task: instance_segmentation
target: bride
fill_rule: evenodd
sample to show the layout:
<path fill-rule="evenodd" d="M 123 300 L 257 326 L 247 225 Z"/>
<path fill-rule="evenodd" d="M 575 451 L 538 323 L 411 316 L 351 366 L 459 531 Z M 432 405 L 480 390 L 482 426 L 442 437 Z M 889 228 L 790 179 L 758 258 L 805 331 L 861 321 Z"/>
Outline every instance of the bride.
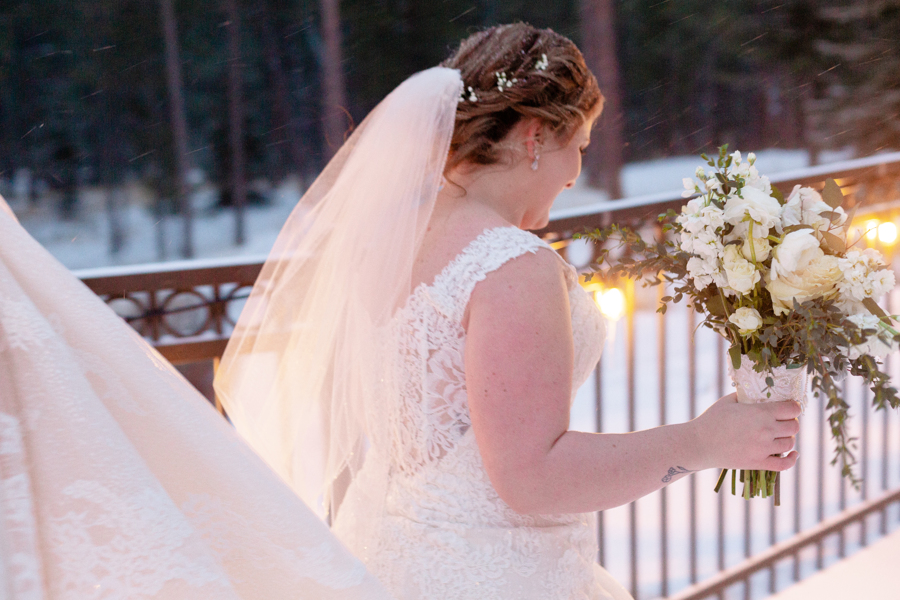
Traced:
<path fill-rule="evenodd" d="M 386 598 L 411 599 L 628 598 L 626 591 L 598 566 L 591 512 L 632 501 L 690 472 L 711 467 L 785 470 L 797 459 L 791 449 L 799 407 L 794 403 L 739 405 L 728 395 L 692 422 L 621 435 L 568 431 L 570 400 L 600 355 L 604 323 L 566 264 L 541 240 L 524 230 L 544 226 L 554 196 L 573 183 L 603 99 L 577 48 L 559 34 L 519 24 L 492 28 L 469 37 L 443 66 L 406 80 L 367 117 L 312 186 L 286 224 L 253 291 L 220 366 L 216 386 L 233 422 L 255 454 L 175 371 L 20 229 L 11 214 L 0 209 L 0 588 L 9 598 Z M 308 508 L 331 521 L 331 531 Z"/>
<path fill-rule="evenodd" d="M 622 435 L 568 431 L 570 403 L 598 360 L 604 337 L 604 320 L 578 284 L 575 272 L 545 242 L 524 230 L 544 227 L 555 196 L 575 183 L 603 97 L 575 44 L 554 32 L 516 23 L 472 34 L 444 64 L 406 80 L 363 122 L 291 216 L 259 278 L 221 364 L 216 389 L 238 430 L 308 503 L 329 516 L 335 533 L 399 599 L 472 599 L 629 598 L 627 592 L 596 563 L 594 512 L 630 502 L 694 471 L 712 467 L 787 469 L 797 460 L 792 448 L 800 406 L 793 402 L 746 406 L 727 395 L 695 421 Z"/>

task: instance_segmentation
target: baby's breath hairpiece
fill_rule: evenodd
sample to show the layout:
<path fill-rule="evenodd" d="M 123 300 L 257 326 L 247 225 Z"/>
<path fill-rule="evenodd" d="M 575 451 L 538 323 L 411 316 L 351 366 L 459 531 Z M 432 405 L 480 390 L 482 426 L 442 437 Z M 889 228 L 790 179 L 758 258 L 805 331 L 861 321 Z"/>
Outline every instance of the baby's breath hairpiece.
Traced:
<path fill-rule="evenodd" d="M 518 81 L 516 78 L 508 79 L 505 72 L 494 72 L 497 79 L 497 84 L 498 90 L 502 93 L 504 89 L 508 89 L 512 87 Z"/>
<path fill-rule="evenodd" d="M 514 84 L 518 83 L 518 78 L 509 78 L 506 72 L 495 72 L 497 90 L 501 93 L 513 87 Z M 478 98 L 472 86 L 465 86 L 461 92 L 460 103 L 467 100 L 470 102 L 477 102 Z M 537 71 L 544 71 L 548 68 L 549 62 L 547 55 L 543 53 L 534 66 Z"/>
<path fill-rule="evenodd" d="M 471 86 L 468 86 L 461 91 L 461 95 L 460 102 L 467 100 L 471 102 L 477 102 L 478 99 Z M 466 95 L 468 91 L 468 96 Z"/>

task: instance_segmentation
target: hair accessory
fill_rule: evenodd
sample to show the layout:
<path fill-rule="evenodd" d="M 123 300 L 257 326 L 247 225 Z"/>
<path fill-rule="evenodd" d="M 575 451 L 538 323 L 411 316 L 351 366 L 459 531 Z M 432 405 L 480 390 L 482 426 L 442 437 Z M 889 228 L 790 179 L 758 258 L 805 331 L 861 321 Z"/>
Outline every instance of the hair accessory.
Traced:
<path fill-rule="evenodd" d="M 461 96 L 458 101 L 461 102 L 467 100 L 471 102 L 477 102 L 478 100 L 477 96 L 476 96 L 472 87 L 468 86 L 467 88 L 464 87 L 461 91 Z M 468 91 L 468 96 L 466 95 L 466 91 Z"/>
<path fill-rule="evenodd" d="M 537 61 L 535 65 L 535 69 L 539 71 L 544 71 L 548 68 L 549 62 L 546 54 L 542 52 L 541 58 Z"/>
<path fill-rule="evenodd" d="M 501 93 L 506 89 L 511 88 L 513 84 L 518 83 L 516 78 L 509 80 L 505 72 L 494 72 L 497 79 L 497 85 L 498 89 Z"/>

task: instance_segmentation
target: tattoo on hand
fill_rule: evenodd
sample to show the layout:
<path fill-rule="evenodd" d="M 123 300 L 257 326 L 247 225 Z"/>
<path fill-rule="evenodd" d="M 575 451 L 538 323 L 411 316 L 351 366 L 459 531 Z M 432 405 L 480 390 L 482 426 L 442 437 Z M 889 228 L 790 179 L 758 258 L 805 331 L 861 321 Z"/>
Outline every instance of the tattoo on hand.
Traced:
<path fill-rule="evenodd" d="M 662 479 L 662 483 L 668 483 L 672 481 L 674 477 L 678 475 L 691 473 L 695 471 L 693 471 L 680 466 L 670 467 L 666 475 Z"/>

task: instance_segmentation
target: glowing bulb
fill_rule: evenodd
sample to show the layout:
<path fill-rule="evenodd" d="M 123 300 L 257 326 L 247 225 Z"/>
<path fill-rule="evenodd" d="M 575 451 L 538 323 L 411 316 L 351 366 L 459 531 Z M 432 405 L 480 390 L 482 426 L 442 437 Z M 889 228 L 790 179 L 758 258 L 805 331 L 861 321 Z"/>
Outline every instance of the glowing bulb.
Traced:
<path fill-rule="evenodd" d="M 866 222 L 865 227 L 866 234 L 866 238 L 873 241 L 877 238 L 878 234 L 878 230 L 880 223 L 878 220 L 871 220 Z"/>
<path fill-rule="evenodd" d="M 597 291 L 595 294 L 595 301 L 604 315 L 611 320 L 618 320 L 623 315 L 625 307 L 625 297 L 621 290 L 617 288 L 611 288 L 604 291 Z"/>
<path fill-rule="evenodd" d="M 884 244 L 892 244 L 897 240 L 898 234 L 897 226 L 892 222 L 884 222 L 879 225 L 877 231 L 879 241 Z"/>

